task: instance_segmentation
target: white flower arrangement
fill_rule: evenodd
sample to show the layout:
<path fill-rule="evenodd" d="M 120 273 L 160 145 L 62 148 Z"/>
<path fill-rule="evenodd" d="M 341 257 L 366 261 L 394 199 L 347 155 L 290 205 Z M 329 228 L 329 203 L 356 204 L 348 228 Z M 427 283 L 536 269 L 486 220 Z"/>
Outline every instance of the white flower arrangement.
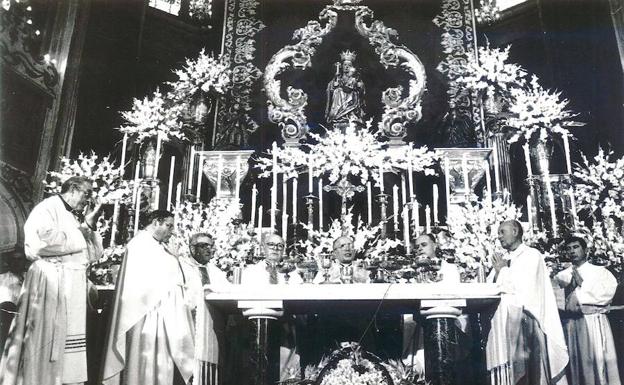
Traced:
<path fill-rule="evenodd" d="M 395 172 L 399 169 L 407 169 L 411 159 L 413 172 L 422 172 L 428 175 L 435 175 L 435 166 L 441 157 L 436 152 L 430 151 L 425 147 L 415 148 L 409 145 L 389 149 L 387 144 L 379 141 L 380 131 L 370 132 L 372 122 L 368 121 L 366 129 L 359 128 L 352 124 L 347 127 L 344 132 L 340 130 L 331 130 L 324 136 L 311 133 L 310 136 L 318 142 L 314 144 L 307 143 L 298 148 L 280 148 L 276 149 L 277 167 L 277 172 L 285 174 L 286 178 L 291 178 L 297 175 L 299 169 L 307 172 L 311 167 L 313 176 L 317 177 L 328 174 L 329 184 L 335 184 L 345 177 L 355 177 L 355 181 L 360 185 L 365 185 L 370 179 L 375 180 L 379 184 L 379 172 L 374 172 L 382 163 L 385 172 Z M 264 157 L 259 159 L 256 167 L 261 169 L 260 177 L 267 177 L 271 175 L 273 165 L 270 157 Z"/>
<path fill-rule="evenodd" d="M 346 384 L 355 385 L 389 385 L 381 371 L 377 369 L 371 361 L 364 359 L 359 360 L 357 363 L 351 358 L 346 358 L 339 361 L 334 369 L 324 377 L 320 385 L 342 385 Z"/>
<path fill-rule="evenodd" d="M 571 120 L 578 115 L 567 109 L 570 101 L 561 98 L 561 93 L 544 89 L 538 82 L 538 78 L 534 75 L 530 81 L 524 88 L 511 89 L 511 100 L 509 108 L 510 115 L 505 121 L 511 130 L 511 135 L 507 142 L 513 143 L 522 138 L 528 142 L 536 136 L 537 140 L 544 142 L 554 135 L 566 136 L 570 135 L 567 128 L 573 126 L 581 126 L 585 124 Z"/>
<path fill-rule="evenodd" d="M 229 200 L 213 199 L 208 204 L 184 202 L 175 213 L 176 237 L 179 252 L 183 255 L 189 256 L 189 248 L 188 243 L 191 236 L 196 233 L 206 233 L 211 235 L 215 242 L 214 263 L 222 270 L 227 272 L 236 266 L 244 266 L 246 262 L 255 252 L 257 248 L 252 226 L 238 221 L 240 210 L 240 204 Z"/>
<path fill-rule="evenodd" d="M 466 90 L 475 92 L 479 102 L 483 103 L 487 113 L 496 113 L 500 111 L 491 111 L 488 104 L 483 102 L 487 99 L 493 100 L 498 98 L 505 102 L 510 99 L 511 91 L 524 86 L 527 73 L 522 67 L 516 64 L 507 62 L 509 57 L 510 45 L 503 49 L 497 48 L 490 48 L 489 43 L 484 47 L 478 47 L 478 59 L 474 57 L 470 58 L 467 64 L 463 69 L 463 73 L 455 81 Z"/>
<path fill-rule="evenodd" d="M 207 93 L 222 95 L 226 93 L 231 87 L 231 78 L 232 74 L 229 68 L 229 63 L 221 56 L 217 58 L 207 54 L 203 48 L 196 59 L 186 59 L 185 65 L 180 69 L 174 71 L 178 79 L 174 82 L 167 83 L 171 86 L 174 100 L 184 103 L 188 103 L 200 90 Z"/>
<path fill-rule="evenodd" d="M 460 265 L 464 265 L 469 269 L 477 269 L 481 263 L 487 269 L 492 268 L 492 259 L 494 254 L 503 252 L 497 238 L 497 230 L 500 223 L 507 220 L 519 219 L 521 210 L 506 196 L 501 199 L 497 199 L 491 202 L 487 200 L 460 206 L 459 210 L 451 213 L 447 219 L 449 230 L 451 234 L 450 241 L 455 251 L 455 258 Z"/>
<path fill-rule="evenodd" d="M 138 99 L 134 99 L 131 111 L 123 111 L 121 114 L 126 123 L 118 128 L 122 133 L 126 133 L 138 143 L 150 138 L 160 136 L 162 140 L 167 141 L 173 139 L 185 140 L 186 137 L 183 131 L 183 124 L 180 118 L 182 115 L 185 107 L 183 103 L 176 103 L 172 102 L 172 95 L 167 94 L 163 95 L 158 88 L 150 97 L 146 97 L 142 100 Z"/>
<path fill-rule="evenodd" d="M 202 21 L 210 19 L 212 16 L 212 0 L 190 0 L 189 5 L 189 16 L 194 19 Z"/>
<path fill-rule="evenodd" d="M 120 174 L 120 168 L 115 166 L 110 160 L 110 156 L 105 156 L 101 158 L 93 152 L 89 155 L 80 153 L 77 159 L 73 160 L 65 157 L 61 158 L 61 168 L 59 172 L 52 171 L 48 173 L 48 181 L 44 181 L 45 191 L 50 194 L 56 194 L 60 193 L 62 184 L 68 179 L 73 176 L 83 176 L 88 177 L 93 180 L 93 194 L 103 203 L 112 203 L 116 201 L 123 203 L 129 204 L 131 199 L 133 182 L 124 180 Z"/>

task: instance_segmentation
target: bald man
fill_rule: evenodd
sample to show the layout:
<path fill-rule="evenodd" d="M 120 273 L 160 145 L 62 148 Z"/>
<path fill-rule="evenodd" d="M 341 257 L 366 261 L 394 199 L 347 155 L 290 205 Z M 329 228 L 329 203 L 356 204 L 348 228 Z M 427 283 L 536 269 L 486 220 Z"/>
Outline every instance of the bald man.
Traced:
<path fill-rule="evenodd" d="M 334 258 L 332 265 L 329 269 L 329 283 L 366 283 L 370 281 L 369 276 L 369 272 L 363 268 L 360 262 L 355 260 L 355 253 L 354 242 L 352 238 L 347 236 L 340 236 L 333 241 L 333 250 L 332 254 Z M 324 271 L 319 271 L 314 281 L 316 283 L 321 283 L 325 281 L 324 275 Z"/>
<path fill-rule="evenodd" d="M 568 362 L 568 356 L 554 293 L 542 254 L 536 249 L 522 243 L 523 231 L 522 226 L 518 221 L 510 220 L 501 223 L 498 230 L 498 240 L 507 253 L 503 255 L 494 255 L 493 268 L 488 280 L 497 284 L 503 293 L 501 306 L 507 306 L 508 314 L 512 314 L 513 309 L 522 309 L 515 322 L 507 320 L 507 341 L 517 341 L 517 344 L 507 343 L 510 355 L 509 360 L 513 361 L 513 377 L 516 384 L 566 384 L 564 369 Z"/>
<path fill-rule="evenodd" d="M 303 282 L 301 276 L 295 271 L 289 273 L 288 278 L 284 272 L 280 272 L 280 264 L 284 258 L 285 250 L 285 244 L 283 238 L 276 234 L 268 234 L 263 237 L 262 242 L 263 260 L 253 265 L 247 265 L 242 274 L 242 284 L 299 284 Z"/>

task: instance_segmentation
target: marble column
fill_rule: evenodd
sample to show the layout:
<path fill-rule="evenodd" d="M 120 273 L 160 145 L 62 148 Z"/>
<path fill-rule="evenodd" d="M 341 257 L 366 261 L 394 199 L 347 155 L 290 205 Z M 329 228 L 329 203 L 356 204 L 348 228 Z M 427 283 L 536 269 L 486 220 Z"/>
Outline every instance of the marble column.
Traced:
<path fill-rule="evenodd" d="M 272 329 L 274 329 L 276 320 L 283 315 L 282 306 L 281 301 L 239 301 L 239 308 L 243 308 L 243 315 L 247 318 L 249 323 L 250 347 L 250 380 L 249 385 L 271 385 L 279 382 L 279 337 L 278 333 L 272 333 Z"/>
<path fill-rule="evenodd" d="M 456 369 L 456 362 L 458 342 L 458 332 L 455 322 L 457 318 L 461 313 L 460 309 L 456 307 L 443 305 L 421 310 L 421 314 L 425 316 L 424 331 L 425 367 L 426 380 L 432 385 L 453 385 L 462 383 L 458 380 Z"/>

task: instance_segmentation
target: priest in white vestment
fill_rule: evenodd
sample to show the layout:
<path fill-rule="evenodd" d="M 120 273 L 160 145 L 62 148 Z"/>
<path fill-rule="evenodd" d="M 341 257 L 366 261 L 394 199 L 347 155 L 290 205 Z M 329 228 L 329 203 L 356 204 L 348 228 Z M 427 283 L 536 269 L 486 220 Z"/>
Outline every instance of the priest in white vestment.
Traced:
<path fill-rule="evenodd" d="M 188 277 L 177 257 L 176 252 L 169 249 L 167 243 L 172 234 L 174 226 L 173 214 L 163 210 L 156 210 L 148 216 L 149 224 L 146 229 L 141 231 L 128 243 L 117 284 L 110 328 L 108 335 L 103 365 L 103 384 L 146 385 L 157 385 L 188 384 L 195 366 L 192 309 L 195 304 L 195 298 L 187 292 Z"/>
<path fill-rule="evenodd" d="M 33 262 L 26 274 L 25 280 L 18 302 L 18 314 L 12 324 L 0 364 L 0 385 L 54 385 L 87 382 L 86 336 L 87 286 L 86 269 L 88 264 L 98 259 L 102 252 L 102 240 L 95 227 L 102 206 L 98 203 L 84 211 L 92 195 L 92 181 L 85 177 L 71 177 L 62 185 L 60 194 L 45 199 L 34 208 L 24 226 L 26 257 Z"/>
<path fill-rule="evenodd" d="M 518 221 L 505 221 L 499 226 L 498 238 L 502 246 L 508 253 L 502 256 L 495 256 L 494 267 L 488 279 L 497 283 L 503 294 L 499 308 L 495 314 L 486 352 L 488 363 L 488 368 L 496 378 L 494 383 L 505 384 L 521 383 L 529 385 L 552 384 L 566 384 L 565 369 L 568 362 L 568 356 L 554 293 L 542 254 L 537 250 L 522 244 L 523 229 Z M 500 373 L 503 367 L 508 373 Z"/>
<path fill-rule="evenodd" d="M 558 273 L 555 277 L 556 281 L 565 292 L 565 307 L 562 320 L 570 357 L 570 361 L 567 371 L 569 384 L 580 385 L 620 385 L 616 352 L 611 328 L 606 314 L 617 287 L 617 279 L 605 268 L 587 262 L 587 246 L 585 241 L 578 237 L 571 237 L 565 240 L 565 248 L 572 261 L 572 266 Z"/>
<path fill-rule="evenodd" d="M 355 252 L 353 239 L 347 236 L 340 236 L 333 241 L 333 255 L 335 259 L 332 264 L 327 273 L 329 283 L 366 283 L 370 282 L 370 273 L 362 266 L 361 262 L 355 260 Z M 314 280 L 314 283 L 321 283 L 325 282 L 325 272 L 320 270 Z"/>
<path fill-rule="evenodd" d="M 189 295 L 196 296 L 196 306 L 194 310 L 195 330 L 195 357 L 197 361 L 194 371 L 193 385 L 214 385 L 219 383 L 219 373 L 222 366 L 221 348 L 223 344 L 225 329 L 224 315 L 205 301 L 205 289 L 216 289 L 230 285 L 225 273 L 217 267 L 213 260 L 215 240 L 208 233 L 197 233 L 192 235 L 189 241 L 189 246 L 191 258 L 181 258 L 184 269 L 189 271 L 188 278 Z"/>

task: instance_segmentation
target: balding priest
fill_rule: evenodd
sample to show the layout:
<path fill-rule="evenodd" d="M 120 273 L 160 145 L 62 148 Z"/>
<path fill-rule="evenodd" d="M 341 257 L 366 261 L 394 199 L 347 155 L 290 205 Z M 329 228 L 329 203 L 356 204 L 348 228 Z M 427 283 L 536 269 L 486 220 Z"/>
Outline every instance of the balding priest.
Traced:
<path fill-rule="evenodd" d="M 174 253 L 168 247 L 167 243 L 172 234 L 174 226 L 173 214 L 163 210 L 156 210 L 148 215 L 149 224 L 146 229 L 140 232 L 129 242 L 117 284 L 111 324 L 108 336 L 103 366 L 103 384 L 108 385 L 116 384 L 133 385 L 158 385 L 187 384 L 193 374 L 194 360 L 193 324 L 191 311 L 196 299 L 187 293 L 187 279 L 182 266 Z"/>

